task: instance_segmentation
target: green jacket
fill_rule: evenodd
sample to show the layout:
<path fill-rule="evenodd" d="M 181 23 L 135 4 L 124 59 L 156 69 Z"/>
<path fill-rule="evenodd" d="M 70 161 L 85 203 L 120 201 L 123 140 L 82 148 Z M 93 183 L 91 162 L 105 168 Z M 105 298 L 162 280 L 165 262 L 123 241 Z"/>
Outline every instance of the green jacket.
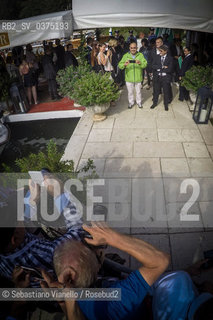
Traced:
<path fill-rule="evenodd" d="M 124 63 L 129 60 L 133 60 L 132 56 L 130 52 L 129 52 L 125 54 L 124 55 L 118 65 L 119 68 L 121 69 L 125 69 L 125 81 L 128 82 L 142 82 L 142 69 L 146 68 L 147 64 L 147 62 L 142 53 L 138 52 L 136 53 L 135 60 L 139 60 L 141 63 L 142 64 L 131 63 L 130 62 L 128 66 L 124 66 Z"/>

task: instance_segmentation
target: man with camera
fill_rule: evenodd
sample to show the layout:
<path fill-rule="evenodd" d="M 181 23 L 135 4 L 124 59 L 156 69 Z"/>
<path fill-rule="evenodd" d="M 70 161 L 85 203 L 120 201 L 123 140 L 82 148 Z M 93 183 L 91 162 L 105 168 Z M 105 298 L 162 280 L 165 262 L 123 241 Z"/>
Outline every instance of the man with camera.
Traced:
<path fill-rule="evenodd" d="M 142 53 L 138 52 L 137 51 L 137 46 L 136 42 L 131 42 L 129 47 L 130 51 L 124 55 L 120 62 L 119 62 L 118 66 L 121 70 L 125 69 L 125 78 L 128 94 L 128 108 L 130 109 L 133 107 L 134 103 L 134 88 L 136 92 L 136 102 L 139 108 L 142 108 L 141 86 L 142 78 L 142 69 L 146 68 L 147 64 L 147 62 Z"/>

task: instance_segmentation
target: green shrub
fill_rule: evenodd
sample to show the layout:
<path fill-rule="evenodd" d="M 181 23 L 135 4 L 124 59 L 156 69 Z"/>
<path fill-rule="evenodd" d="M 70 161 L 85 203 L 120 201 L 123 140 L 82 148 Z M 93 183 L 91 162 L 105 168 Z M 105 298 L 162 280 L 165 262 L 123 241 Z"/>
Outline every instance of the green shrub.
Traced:
<path fill-rule="evenodd" d="M 93 161 L 94 160 L 88 159 L 85 165 L 79 170 L 75 170 L 73 160 L 67 161 L 60 161 L 63 153 L 58 151 L 56 144 L 51 139 L 48 144 L 45 152 L 34 153 L 30 153 L 27 157 L 24 157 L 15 161 L 18 168 L 16 173 L 14 173 L 14 170 L 7 165 L 3 164 L 4 170 L 5 172 L 0 175 L 0 185 L 6 188 L 11 188 L 16 190 L 17 186 L 17 179 L 29 179 L 30 177 L 27 171 L 41 171 L 42 168 L 48 168 L 53 174 L 57 178 L 64 182 L 70 179 L 75 179 L 79 178 L 83 184 L 84 188 L 82 191 L 77 191 L 74 185 L 71 188 L 71 192 L 80 200 L 82 204 L 86 205 L 86 185 L 87 179 L 93 179 L 98 178 Z"/>
<path fill-rule="evenodd" d="M 86 64 L 82 64 L 77 67 L 70 66 L 64 69 L 65 70 L 60 70 L 57 74 L 56 80 L 59 85 L 59 93 L 61 96 L 71 98 L 73 92 L 73 88 L 76 81 L 86 74 L 90 73 L 91 72 L 91 68 L 88 64 L 84 63 Z"/>
<path fill-rule="evenodd" d="M 120 93 L 117 86 L 111 78 L 110 80 L 110 74 L 106 73 L 103 75 L 99 73 L 91 72 L 92 73 L 86 74 L 75 82 L 72 94 L 72 98 L 78 103 L 86 107 L 94 105 L 98 105 L 106 103 L 117 100 L 119 97 Z"/>
<path fill-rule="evenodd" d="M 204 86 L 211 87 L 213 84 L 213 77 L 212 68 L 210 67 L 194 66 L 189 70 L 187 71 L 181 81 L 181 85 L 185 87 L 187 90 L 191 90 L 195 92 L 197 92 L 199 88 L 204 87 Z"/>
<path fill-rule="evenodd" d="M 28 173 L 28 171 L 39 171 L 43 168 L 48 168 L 51 172 L 56 173 L 63 173 L 68 174 L 68 178 L 76 177 L 79 172 L 87 172 L 92 169 L 92 174 L 95 174 L 95 167 L 92 160 L 88 158 L 87 164 L 79 171 L 75 171 L 74 164 L 73 160 L 60 161 L 63 155 L 63 152 L 59 152 L 57 147 L 54 141 L 50 140 L 48 144 L 45 152 L 40 151 L 39 153 L 31 153 L 27 156 L 19 159 L 16 159 L 15 162 L 17 166 L 17 171 L 23 173 Z M 10 173 L 15 172 L 8 166 L 3 163 L 4 171 Z"/>

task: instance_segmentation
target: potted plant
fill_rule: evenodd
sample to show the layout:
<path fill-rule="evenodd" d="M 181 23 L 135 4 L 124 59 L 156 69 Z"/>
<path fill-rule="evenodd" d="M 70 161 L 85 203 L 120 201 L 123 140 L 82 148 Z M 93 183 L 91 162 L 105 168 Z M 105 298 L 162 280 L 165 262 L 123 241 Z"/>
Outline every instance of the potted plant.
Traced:
<path fill-rule="evenodd" d="M 94 113 L 93 120 L 96 121 L 102 121 L 106 119 L 106 115 L 103 113 L 110 107 L 110 102 L 119 99 L 120 93 L 117 86 L 114 82 L 110 77 L 110 74 L 106 73 L 103 75 L 99 73 L 91 72 L 86 74 L 75 82 L 72 93 L 72 98 L 80 104 L 86 107 Z"/>
<path fill-rule="evenodd" d="M 204 87 L 209 87 L 211 88 L 213 84 L 213 77 L 212 68 L 208 66 L 207 67 L 199 66 L 193 66 L 192 68 L 187 71 L 181 81 L 181 85 L 185 87 L 187 90 L 191 91 L 191 98 L 194 94 L 194 101 L 195 103 L 197 94 L 199 88 Z"/>
<path fill-rule="evenodd" d="M 91 72 L 91 67 L 87 64 L 81 64 L 77 67 L 70 66 L 62 70 L 58 71 L 57 75 L 56 80 L 59 85 L 59 94 L 63 97 L 67 97 L 71 99 L 73 91 L 73 89 L 75 81 L 79 79 L 86 74 Z"/>

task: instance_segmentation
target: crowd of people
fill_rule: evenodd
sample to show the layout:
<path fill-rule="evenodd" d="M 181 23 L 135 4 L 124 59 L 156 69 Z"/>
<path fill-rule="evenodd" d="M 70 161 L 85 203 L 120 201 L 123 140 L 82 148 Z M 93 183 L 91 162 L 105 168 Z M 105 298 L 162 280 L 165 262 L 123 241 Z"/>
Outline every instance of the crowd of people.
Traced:
<path fill-rule="evenodd" d="M 106 300 L 102 301 L 90 300 L 80 301 L 65 299 L 64 301 L 38 302 L 34 303 L 21 301 L 1 302 L 0 319 L 24 320 L 27 312 L 31 312 L 37 307 L 50 312 L 63 311 L 70 320 L 88 319 L 95 320 L 111 319 L 116 320 L 120 319 L 175 320 L 212 320 L 213 287 L 208 282 L 208 286 L 196 288 L 190 275 L 199 273 L 206 260 L 199 262 L 190 269 L 183 271 L 166 272 L 170 262 L 169 255 L 141 239 L 122 234 L 112 229 L 105 223 L 94 222 L 90 224 L 83 224 L 82 217 L 71 197 L 70 192 L 63 187 L 63 183 L 45 168 L 41 171 L 43 176 L 42 187 L 29 179 L 29 187 L 24 199 L 23 219 L 17 220 L 17 208 L 23 207 L 17 201 L 17 192 L 11 191 L 6 202 L 0 208 L 1 224 L 8 227 L 1 228 L 0 255 L 0 266 L 1 286 L 9 288 L 57 288 L 61 289 L 80 288 L 92 288 L 103 287 L 121 289 L 121 299 L 116 301 Z M 113 262 L 110 266 L 117 265 L 116 278 L 113 268 L 105 273 L 105 263 L 106 259 L 105 250 L 107 245 L 125 252 L 138 261 L 141 266 L 136 270 L 127 269 L 125 273 L 119 272 L 118 263 Z M 41 203 L 43 188 L 45 189 L 59 215 L 57 221 L 47 222 L 41 214 L 44 209 Z M 40 271 L 40 276 L 34 274 L 33 270 Z M 32 228 L 31 221 L 36 227 Z"/>
<path fill-rule="evenodd" d="M 55 39 L 55 46 L 53 46 L 53 42 L 49 41 L 47 44 L 44 40 L 43 45 L 43 55 L 37 56 L 33 51 L 32 44 L 27 44 L 24 52 L 23 46 L 18 46 L 13 48 L 11 54 L 6 56 L 5 61 L 1 58 L 10 77 L 23 84 L 26 90 L 29 105 L 38 104 L 38 99 L 37 95 L 38 89 L 38 82 L 39 76 L 42 72 L 47 81 L 49 94 L 52 100 L 57 100 L 61 98 L 58 94 L 58 87 L 56 81 L 56 75 L 58 71 L 72 65 L 75 67 L 78 66 L 78 62 L 73 52 L 73 47 L 71 43 L 67 44 L 66 47 L 61 45 L 60 39 Z"/>
<path fill-rule="evenodd" d="M 86 60 L 94 72 L 109 73 L 117 86 L 121 89 L 126 83 L 128 92 L 128 108 L 132 108 L 134 104 L 134 89 L 136 92 L 136 102 L 139 108 L 142 108 L 142 101 L 140 85 L 148 91 L 153 86 L 153 102 L 150 108 L 152 109 L 156 107 L 158 103 L 158 97 L 162 92 L 164 96 L 164 105 L 166 112 L 173 98 L 172 89 L 172 83 L 179 87 L 179 101 L 185 100 L 191 102 L 188 90 L 181 85 L 181 80 L 185 74 L 193 65 L 198 66 L 201 62 L 199 51 L 199 47 L 195 42 L 189 47 L 183 48 L 181 39 L 177 37 L 170 41 L 168 34 L 156 37 L 154 28 L 150 28 L 147 35 L 140 32 L 138 40 L 134 34 L 133 30 L 129 30 L 129 35 L 126 39 L 120 34 L 119 30 L 115 30 L 114 35 L 111 35 L 107 43 L 98 42 L 91 37 L 86 38 L 85 55 Z M 56 100 L 60 98 L 56 81 L 57 72 L 71 66 L 78 67 L 78 61 L 73 52 L 73 46 L 71 42 L 65 47 L 61 44 L 60 39 L 56 39 L 54 46 L 52 41 L 44 42 L 44 55 L 39 59 L 33 52 L 31 44 L 27 44 L 25 53 L 22 46 L 13 48 L 12 55 L 6 57 L 6 67 L 8 72 L 11 77 L 17 76 L 21 78 L 26 89 L 29 104 L 37 104 L 38 76 L 42 71 L 48 83 L 48 89 L 51 99 Z M 212 45 L 210 42 L 207 49 L 202 54 L 204 64 L 212 64 Z"/>
<path fill-rule="evenodd" d="M 154 28 L 150 28 L 150 33 L 146 36 L 141 32 L 139 39 L 135 37 L 132 30 L 129 31 L 129 37 L 125 40 L 118 30 L 111 36 L 107 44 L 99 43 L 91 38 L 87 38 L 87 44 L 86 53 L 88 62 L 96 72 L 110 72 L 112 78 L 119 87 L 122 87 L 126 82 L 128 94 L 128 108 L 132 108 L 134 104 L 134 88 L 136 92 L 136 102 L 139 108 L 142 108 L 141 90 L 140 85 L 144 86 L 144 79 L 146 76 L 147 82 L 146 90 L 149 90 L 153 85 L 153 104 L 149 107 L 153 109 L 157 106 L 159 94 L 163 93 L 164 97 L 164 106 L 166 111 L 168 111 L 168 105 L 173 101 L 172 83 L 179 87 L 179 101 L 185 100 L 191 102 L 188 90 L 181 85 L 181 80 L 184 75 L 193 65 L 197 66 L 200 62 L 198 52 L 199 46 L 194 42 L 190 47 L 182 47 L 180 38 L 175 38 L 169 42 L 169 37 L 167 33 L 162 36 L 156 37 L 154 33 Z M 206 64 L 211 63 L 210 55 L 207 54 Z"/>

